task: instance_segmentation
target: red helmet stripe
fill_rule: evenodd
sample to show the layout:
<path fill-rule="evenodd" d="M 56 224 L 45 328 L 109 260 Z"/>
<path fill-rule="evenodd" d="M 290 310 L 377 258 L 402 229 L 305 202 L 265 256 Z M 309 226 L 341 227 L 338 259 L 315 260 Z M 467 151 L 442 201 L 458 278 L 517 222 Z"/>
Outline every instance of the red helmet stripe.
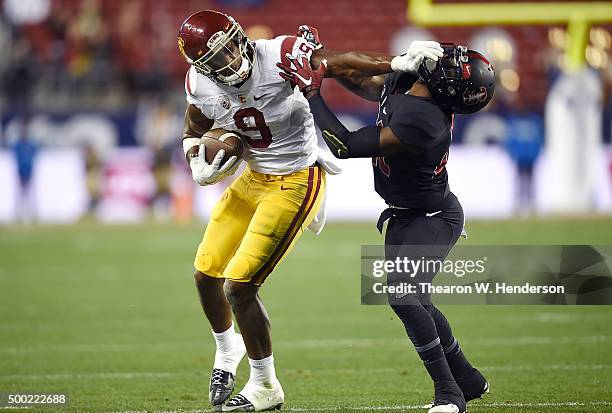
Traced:
<path fill-rule="evenodd" d="M 468 53 L 468 56 L 473 58 L 477 58 L 483 61 L 485 64 L 490 65 L 490 63 L 484 56 L 479 53 Z"/>

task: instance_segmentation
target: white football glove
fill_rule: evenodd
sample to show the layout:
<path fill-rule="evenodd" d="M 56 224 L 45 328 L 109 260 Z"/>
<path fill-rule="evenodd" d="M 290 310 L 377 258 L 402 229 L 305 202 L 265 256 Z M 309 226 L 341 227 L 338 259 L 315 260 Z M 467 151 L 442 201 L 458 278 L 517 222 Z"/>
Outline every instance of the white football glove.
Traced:
<path fill-rule="evenodd" d="M 236 156 L 231 157 L 222 165 L 220 165 L 226 151 L 220 150 L 210 164 L 205 161 L 205 145 L 201 143 L 198 155 L 192 158 L 191 159 L 189 164 L 191 169 L 193 180 L 197 183 L 202 186 L 213 184 L 217 182 L 226 176 L 233 174 L 238 167 L 239 163 Z"/>
<path fill-rule="evenodd" d="M 407 52 L 399 56 L 394 57 L 391 62 L 391 67 L 393 71 L 402 73 L 407 72 L 416 75 L 420 65 L 425 58 L 437 62 L 439 58 L 443 56 L 443 49 L 437 41 L 413 41 L 410 45 Z"/>

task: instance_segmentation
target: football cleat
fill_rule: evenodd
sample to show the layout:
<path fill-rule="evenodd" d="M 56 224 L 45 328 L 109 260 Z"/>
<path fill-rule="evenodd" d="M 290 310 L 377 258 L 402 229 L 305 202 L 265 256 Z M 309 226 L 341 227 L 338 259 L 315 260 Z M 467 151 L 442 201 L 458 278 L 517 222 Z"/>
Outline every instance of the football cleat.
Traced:
<path fill-rule="evenodd" d="M 475 368 L 472 375 L 469 378 L 461 377 L 456 378 L 456 381 L 464 396 L 466 403 L 473 400 L 477 399 L 490 392 L 490 386 L 488 382 L 480 372 Z M 422 407 L 429 409 L 433 407 L 435 403 L 431 403 Z"/>
<path fill-rule="evenodd" d="M 235 386 L 235 376 L 230 372 L 215 368 L 212 372 L 209 387 L 209 399 L 213 407 L 219 407 L 229 398 L 233 391 Z"/>
<path fill-rule="evenodd" d="M 209 389 L 209 400 L 215 410 L 220 410 L 222 405 L 231 395 L 235 386 L 235 378 L 234 374 L 224 368 L 213 368 L 210 380 Z M 228 366 L 229 370 L 235 371 L 239 363 L 246 353 L 246 349 L 241 335 L 236 333 L 236 345 L 234 351 L 227 353 L 221 353 L 217 352 L 215 356 L 215 365 L 220 366 Z"/>
<path fill-rule="evenodd" d="M 459 377 L 455 379 L 459 387 L 462 391 L 466 402 L 479 398 L 482 398 L 483 395 L 489 393 L 489 383 L 481 373 L 477 369 L 473 369 L 472 374 L 468 377 Z"/>
<path fill-rule="evenodd" d="M 280 384 L 277 379 L 270 387 L 266 387 L 252 384 L 248 382 L 242 391 L 228 401 L 222 408 L 222 412 L 250 412 L 263 411 L 280 410 L 284 402 L 284 393 Z"/>
<path fill-rule="evenodd" d="M 434 403 L 432 407 L 428 411 L 428 413 L 465 413 L 465 408 L 462 410 L 455 404 L 451 402 L 443 400 L 441 400 Z"/>
<path fill-rule="evenodd" d="M 435 394 L 435 399 L 433 405 L 429 408 L 428 413 L 465 413 L 467 409 L 465 399 L 454 381 L 450 382 L 448 381 L 434 382 Z"/>

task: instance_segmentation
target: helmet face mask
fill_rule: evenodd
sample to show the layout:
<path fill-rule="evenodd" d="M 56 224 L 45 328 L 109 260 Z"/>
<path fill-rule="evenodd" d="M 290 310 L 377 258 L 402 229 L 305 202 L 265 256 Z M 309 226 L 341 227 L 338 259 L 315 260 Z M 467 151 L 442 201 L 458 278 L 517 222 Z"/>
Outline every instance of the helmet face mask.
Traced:
<path fill-rule="evenodd" d="M 480 53 L 468 49 L 464 46 L 459 46 L 448 43 L 442 43 L 444 54 L 437 63 L 427 59 L 423 61 L 418 70 L 419 75 L 427 86 L 434 101 L 439 105 L 447 110 L 457 113 L 468 114 L 477 112 L 486 106 L 493 96 L 495 85 L 495 77 L 493 67 Z"/>
<path fill-rule="evenodd" d="M 223 84 L 234 85 L 242 82 L 248 79 L 253 65 L 254 48 L 241 27 L 232 17 L 216 12 L 207 10 L 203 12 L 196 13 L 188 18 L 182 25 L 179 34 L 179 49 L 187 61 L 195 68 L 197 72 Z"/>

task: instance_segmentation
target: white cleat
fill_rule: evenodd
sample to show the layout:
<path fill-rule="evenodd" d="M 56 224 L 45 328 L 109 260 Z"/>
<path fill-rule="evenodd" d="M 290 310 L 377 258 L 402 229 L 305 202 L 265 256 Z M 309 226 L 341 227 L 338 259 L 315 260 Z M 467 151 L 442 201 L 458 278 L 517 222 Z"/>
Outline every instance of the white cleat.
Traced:
<path fill-rule="evenodd" d="M 242 390 L 235 396 L 230 399 L 222 408 L 222 412 L 254 412 L 261 411 L 280 410 L 284 402 L 284 393 L 279 381 L 277 379 L 268 386 L 261 385 L 248 382 Z"/>
<path fill-rule="evenodd" d="M 449 403 L 445 404 L 436 404 L 430 408 L 429 407 L 428 413 L 464 413 L 465 411 L 462 412 L 456 404 L 452 403 Z"/>

